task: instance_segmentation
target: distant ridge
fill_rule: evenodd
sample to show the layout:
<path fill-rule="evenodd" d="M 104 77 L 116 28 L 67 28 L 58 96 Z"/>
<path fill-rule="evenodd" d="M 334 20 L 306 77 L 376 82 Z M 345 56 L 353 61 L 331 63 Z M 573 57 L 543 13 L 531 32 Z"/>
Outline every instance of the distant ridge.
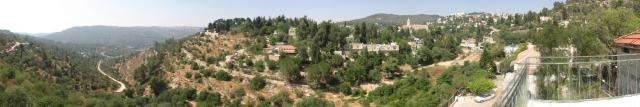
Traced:
<path fill-rule="evenodd" d="M 420 14 L 416 15 L 400 15 L 381 13 L 377 13 L 379 14 L 375 14 L 362 18 L 349 21 L 345 21 L 349 24 L 355 24 L 365 22 L 372 22 L 385 25 L 402 25 L 406 24 L 408 18 L 411 20 L 411 23 L 418 24 L 424 24 L 428 22 L 435 22 L 437 19 L 442 17 L 443 16 L 435 15 Z"/>
<path fill-rule="evenodd" d="M 139 48 L 146 48 L 151 46 L 157 41 L 163 41 L 170 38 L 181 38 L 202 31 L 203 27 L 128 27 L 106 26 L 80 26 L 78 27 L 73 27 L 60 32 L 53 33 L 43 36 L 44 38 L 56 41 L 68 43 L 87 44 L 98 44 L 105 45 L 122 47 Z"/>

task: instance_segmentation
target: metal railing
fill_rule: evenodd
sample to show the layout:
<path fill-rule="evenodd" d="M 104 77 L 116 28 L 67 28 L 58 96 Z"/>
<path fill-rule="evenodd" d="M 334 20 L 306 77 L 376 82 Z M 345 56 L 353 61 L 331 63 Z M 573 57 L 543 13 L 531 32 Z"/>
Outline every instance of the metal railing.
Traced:
<path fill-rule="evenodd" d="M 640 93 L 640 54 L 623 54 L 619 55 L 589 56 L 565 57 L 531 57 L 526 59 L 525 62 L 521 62 L 514 65 L 514 69 L 515 77 L 507 79 L 508 83 L 504 96 L 500 97 L 494 105 L 496 107 L 523 107 L 527 106 L 527 102 L 531 100 L 542 100 L 546 102 L 569 102 L 582 101 L 620 96 Z"/>

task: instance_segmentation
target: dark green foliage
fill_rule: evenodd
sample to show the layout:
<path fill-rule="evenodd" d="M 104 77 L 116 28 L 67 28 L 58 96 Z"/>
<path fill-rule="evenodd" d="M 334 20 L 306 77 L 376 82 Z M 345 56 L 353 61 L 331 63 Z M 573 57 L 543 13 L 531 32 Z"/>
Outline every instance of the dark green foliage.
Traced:
<path fill-rule="evenodd" d="M 0 102 L 2 106 L 13 107 L 24 107 L 28 106 L 30 101 L 29 100 L 27 97 L 26 93 L 22 92 L 18 90 L 13 90 L 15 91 L 8 91 L 1 94 L 0 95 L 3 97 L 0 97 Z"/>
<path fill-rule="evenodd" d="M 217 92 L 215 92 L 211 93 L 206 91 L 203 91 L 199 93 L 197 98 L 198 104 L 198 106 L 205 107 L 217 106 L 221 104 L 221 94 Z"/>
<path fill-rule="evenodd" d="M 361 83 L 365 82 L 366 79 L 368 74 L 368 70 L 366 69 L 364 65 L 356 64 L 354 64 L 347 68 L 347 69 L 342 75 L 342 80 L 345 82 L 355 85 L 361 84 Z"/>
<path fill-rule="evenodd" d="M 264 77 L 260 76 L 256 76 L 250 80 L 249 83 L 249 88 L 253 90 L 259 90 L 263 88 L 267 85 L 267 83 Z"/>
<path fill-rule="evenodd" d="M 259 60 L 261 61 L 256 61 L 254 65 L 253 65 L 255 70 L 259 72 L 263 72 L 265 67 L 265 61 Z"/>
<path fill-rule="evenodd" d="M 317 64 L 311 65 L 305 69 L 305 74 L 306 72 L 305 79 L 306 82 L 310 87 L 315 88 L 322 88 L 327 86 L 329 81 L 331 81 L 332 77 L 332 73 L 330 65 L 326 63 L 322 62 Z"/>
<path fill-rule="evenodd" d="M 190 72 L 186 72 L 185 74 L 185 78 L 189 78 L 189 80 L 192 76 L 192 73 Z"/>
<path fill-rule="evenodd" d="M 328 101 L 323 100 L 323 99 L 312 97 L 306 97 L 304 98 L 300 101 L 295 104 L 296 107 L 334 107 L 333 103 L 332 103 Z"/>
<path fill-rule="evenodd" d="M 134 98 L 134 90 L 130 89 L 128 89 L 124 90 L 124 93 L 123 93 L 126 97 L 130 98 Z"/>
<path fill-rule="evenodd" d="M 215 77 L 216 79 L 226 81 L 230 81 L 232 79 L 231 74 L 230 76 L 227 72 L 223 71 L 218 71 L 217 73 L 216 71 Z"/>
<path fill-rule="evenodd" d="M 191 62 L 190 66 L 192 70 L 199 70 L 200 68 L 200 66 L 195 62 Z"/>
<path fill-rule="evenodd" d="M 152 78 L 150 82 L 151 88 L 154 94 L 155 95 L 157 96 L 158 95 L 164 91 L 169 89 L 167 82 L 163 79 L 159 78 Z"/>
<path fill-rule="evenodd" d="M 382 73 L 382 77 L 389 79 L 394 78 L 401 76 L 401 73 L 398 67 L 398 63 L 397 59 L 393 58 L 389 58 L 389 59 L 385 61 L 385 63 L 380 65 L 376 67 L 375 66 L 374 72 L 378 72 Z"/>
<path fill-rule="evenodd" d="M 277 65 L 276 61 L 270 60 L 266 60 L 267 66 L 270 70 L 275 71 L 277 66 Z"/>
<path fill-rule="evenodd" d="M 428 79 L 408 77 L 398 81 L 392 85 L 385 85 L 381 86 L 370 92 L 368 96 L 370 99 L 374 99 L 377 105 L 386 106 L 408 106 L 413 104 L 407 103 L 403 103 L 412 100 L 424 100 L 430 102 L 436 102 L 435 105 L 439 104 L 440 100 L 440 96 L 434 96 L 424 97 L 425 95 L 418 97 L 419 93 L 426 93 L 430 94 L 435 92 L 435 90 L 432 90 L 432 86 Z"/>
<path fill-rule="evenodd" d="M 339 91 L 344 94 L 347 95 L 353 94 L 352 93 L 352 91 L 350 85 L 348 84 L 342 83 L 344 84 L 340 84 L 339 87 Z"/>
<path fill-rule="evenodd" d="M 281 58 L 278 62 L 278 65 L 279 71 L 283 78 L 288 81 L 291 82 L 299 80 L 301 77 L 300 73 L 301 65 L 300 67 L 301 59 L 299 58 L 290 57 L 286 57 L 282 59 Z"/>
<path fill-rule="evenodd" d="M 184 106 L 188 105 L 188 102 L 185 101 L 190 100 L 195 100 L 197 96 L 197 92 L 195 89 L 191 88 L 176 88 L 178 89 L 173 89 L 163 92 L 159 95 L 151 100 L 152 103 L 150 104 L 146 104 L 149 106 L 158 106 L 162 105 L 169 106 L 167 105 L 176 106 Z"/>
<path fill-rule="evenodd" d="M 203 69 L 205 70 L 200 70 L 200 73 L 205 77 L 213 77 L 214 76 L 216 72 L 210 69 Z"/>

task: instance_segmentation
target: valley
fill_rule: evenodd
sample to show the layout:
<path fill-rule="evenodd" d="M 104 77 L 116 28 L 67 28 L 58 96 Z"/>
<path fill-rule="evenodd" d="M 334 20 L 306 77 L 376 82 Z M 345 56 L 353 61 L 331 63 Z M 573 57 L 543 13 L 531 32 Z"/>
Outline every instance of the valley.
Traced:
<path fill-rule="evenodd" d="M 198 8 L 170 17 L 156 17 L 142 21 L 143 16 L 134 18 L 141 21 L 121 26 L 80 24 L 57 32 L 32 35 L 0 29 L 0 106 L 15 107 L 49 106 L 60 107 L 72 106 L 103 107 L 494 107 L 532 104 L 547 104 L 538 100 L 550 100 L 567 101 L 574 97 L 559 97 L 577 95 L 595 90 L 606 93 L 579 97 L 574 100 L 582 101 L 594 97 L 601 98 L 629 94 L 635 92 L 619 92 L 622 75 L 604 71 L 619 71 L 633 68 L 623 68 L 636 63 L 623 63 L 625 56 L 637 51 L 633 41 L 640 32 L 640 2 L 631 0 L 567 0 L 553 2 L 550 6 L 521 12 L 466 12 L 446 14 L 423 14 L 407 15 L 384 13 L 375 13 L 368 16 L 346 20 L 336 20 L 294 15 L 261 16 L 247 17 L 242 15 L 218 17 L 204 16 L 211 13 Z M 203 27 L 175 26 L 181 21 L 198 24 Z M 177 17 L 195 13 L 202 14 L 203 18 Z M 167 26 L 131 26 L 131 24 L 153 25 L 157 22 Z M 244 10 L 223 10 L 231 13 Z M 152 20 L 173 20 L 171 23 Z M 568 89 L 577 87 L 579 91 L 573 92 Z M 624 84 L 623 88 L 635 88 Z M 281 7 L 296 7 L 285 4 Z M 572 76 L 579 79 L 566 78 Z M 121 16 L 111 16 L 105 19 Z"/>

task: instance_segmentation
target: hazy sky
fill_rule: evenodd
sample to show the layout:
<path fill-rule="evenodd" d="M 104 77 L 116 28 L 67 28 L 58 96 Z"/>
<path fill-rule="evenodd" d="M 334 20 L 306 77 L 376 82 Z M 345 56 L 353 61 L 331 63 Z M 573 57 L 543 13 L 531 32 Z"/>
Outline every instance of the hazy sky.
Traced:
<path fill-rule="evenodd" d="M 378 13 L 407 14 L 428 14 L 447 15 L 460 12 L 506 12 L 510 13 L 531 11 L 538 11 L 545 7 L 551 7 L 555 0 L 0 0 L 0 29 L 6 29 L 16 32 L 36 33 L 57 32 L 75 26 L 102 25 L 127 26 L 206 26 L 207 23 L 219 18 L 226 18 L 285 15 L 289 17 L 298 17 L 306 15 L 310 18 L 317 20 L 326 20 L 341 21 L 359 18 Z"/>

